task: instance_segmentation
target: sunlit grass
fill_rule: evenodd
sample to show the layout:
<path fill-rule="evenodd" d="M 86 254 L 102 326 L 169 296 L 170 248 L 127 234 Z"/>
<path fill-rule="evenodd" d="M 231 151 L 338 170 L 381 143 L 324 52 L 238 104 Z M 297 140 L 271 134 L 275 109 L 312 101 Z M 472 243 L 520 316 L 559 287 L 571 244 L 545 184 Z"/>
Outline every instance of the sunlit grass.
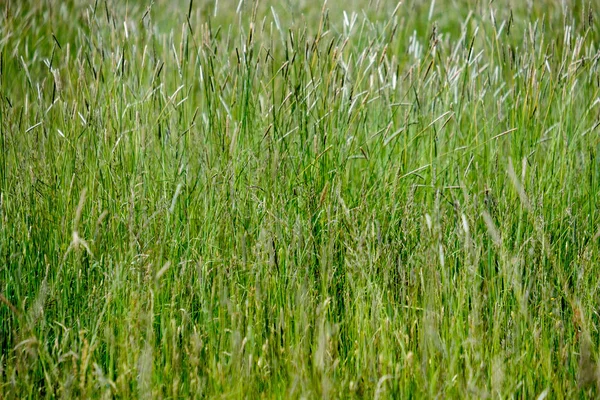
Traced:
<path fill-rule="evenodd" d="M 0 15 L 0 398 L 77 397 L 378 398 L 597 397 L 600 383 L 597 364 L 600 272 L 600 182 L 598 8 L 594 2 L 448 1 L 290 3 L 216 2 L 6 2 Z"/>

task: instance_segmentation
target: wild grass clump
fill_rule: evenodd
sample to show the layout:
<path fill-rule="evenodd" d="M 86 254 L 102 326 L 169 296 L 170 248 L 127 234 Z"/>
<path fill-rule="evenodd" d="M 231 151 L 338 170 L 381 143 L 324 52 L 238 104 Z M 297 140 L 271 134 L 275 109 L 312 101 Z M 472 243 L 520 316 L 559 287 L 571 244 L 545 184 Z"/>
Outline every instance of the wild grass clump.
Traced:
<path fill-rule="evenodd" d="M 161 398 L 190 397 L 271 398 L 596 397 L 600 394 L 598 365 L 600 261 L 600 102 L 598 8 L 594 2 L 444 1 L 391 3 L 382 1 L 353 0 L 342 3 L 220 1 L 210 2 L 67 1 L 6 1 L 0 16 L 0 398 L 78 397 Z"/>

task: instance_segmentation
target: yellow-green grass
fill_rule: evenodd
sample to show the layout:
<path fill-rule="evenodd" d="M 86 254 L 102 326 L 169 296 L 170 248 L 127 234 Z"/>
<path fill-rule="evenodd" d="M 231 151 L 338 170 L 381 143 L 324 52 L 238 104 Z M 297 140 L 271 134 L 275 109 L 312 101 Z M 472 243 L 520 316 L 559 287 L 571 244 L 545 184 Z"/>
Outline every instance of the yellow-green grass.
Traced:
<path fill-rule="evenodd" d="M 594 1 L 407 1 L 400 3 L 361 0 L 320 2 L 184 1 L 3 1 L 0 23 L 0 398 L 201 398 L 532 398 L 595 397 L 600 395 L 597 361 L 599 337 L 600 239 L 600 93 L 598 4 Z"/>

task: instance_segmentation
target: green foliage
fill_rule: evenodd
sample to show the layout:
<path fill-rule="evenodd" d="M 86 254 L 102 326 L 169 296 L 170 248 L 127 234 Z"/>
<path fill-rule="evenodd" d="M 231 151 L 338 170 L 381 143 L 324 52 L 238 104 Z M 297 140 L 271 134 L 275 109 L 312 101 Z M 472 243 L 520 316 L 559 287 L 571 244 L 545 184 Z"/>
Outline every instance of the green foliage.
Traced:
<path fill-rule="evenodd" d="M 0 19 L 0 398 L 78 397 L 167 398 L 184 397 L 271 398 L 598 397 L 600 374 L 597 366 L 600 245 L 600 104 L 598 9 L 595 2 L 437 0 L 401 3 L 353 0 L 316 6 L 309 2 L 254 3 L 245 1 L 188 2 L 56 1 L 5 2 Z"/>

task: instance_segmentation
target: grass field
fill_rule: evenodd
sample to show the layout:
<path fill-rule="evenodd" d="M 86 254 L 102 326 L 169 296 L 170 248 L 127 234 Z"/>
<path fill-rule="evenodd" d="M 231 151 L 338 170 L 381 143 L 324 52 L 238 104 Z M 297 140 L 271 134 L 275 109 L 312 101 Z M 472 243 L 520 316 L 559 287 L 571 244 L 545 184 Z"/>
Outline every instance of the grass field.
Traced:
<path fill-rule="evenodd" d="M 600 5 L 594 1 L 448 0 L 390 2 L 379 0 L 251 2 L 242 0 L 194 1 L 11 1 L 0 2 L 0 398 L 445 398 L 592 398 L 600 396 L 599 342 L 600 310 Z"/>

